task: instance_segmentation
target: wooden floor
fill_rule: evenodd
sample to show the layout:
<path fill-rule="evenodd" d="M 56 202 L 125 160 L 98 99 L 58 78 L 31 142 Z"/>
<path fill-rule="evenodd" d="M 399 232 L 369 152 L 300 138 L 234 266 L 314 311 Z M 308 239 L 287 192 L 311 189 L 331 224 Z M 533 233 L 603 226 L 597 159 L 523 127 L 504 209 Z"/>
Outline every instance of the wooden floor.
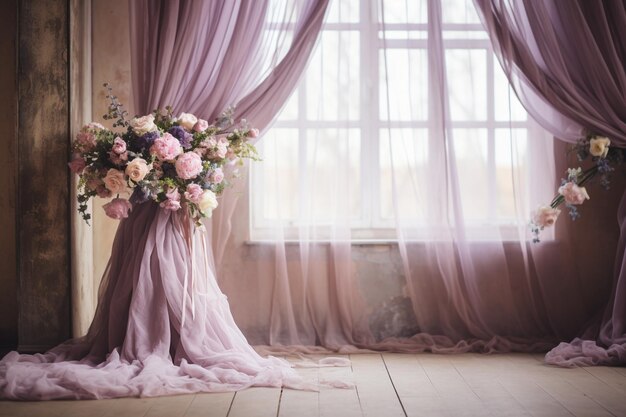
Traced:
<path fill-rule="evenodd" d="M 94 401 L 56 401 L 35 403 L 0 402 L 0 416 L 25 417 L 49 416 L 130 417 L 306 417 L 329 416 L 345 417 L 360 416 L 383 417 L 428 416 L 626 416 L 626 368 L 591 367 L 587 368 L 563 369 L 543 365 L 541 355 L 515 354 L 482 355 L 474 354 L 446 355 L 420 354 L 360 354 L 350 356 L 352 367 L 340 368 L 304 369 L 299 371 L 307 378 L 314 380 L 349 379 L 356 384 L 356 389 L 340 389 L 322 388 L 319 393 L 263 388 L 255 388 L 235 393 L 186 395 L 145 399 L 130 398 Z"/>

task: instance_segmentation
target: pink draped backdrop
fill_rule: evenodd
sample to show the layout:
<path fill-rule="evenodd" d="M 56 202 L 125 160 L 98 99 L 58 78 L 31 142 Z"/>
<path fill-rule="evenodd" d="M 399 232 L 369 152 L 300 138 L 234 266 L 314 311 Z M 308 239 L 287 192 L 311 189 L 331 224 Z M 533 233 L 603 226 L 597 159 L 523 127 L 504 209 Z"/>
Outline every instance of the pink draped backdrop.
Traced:
<path fill-rule="evenodd" d="M 564 2 L 548 0 L 515 2 L 507 0 L 475 0 L 498 56 L 518 96 L 528 111 L 555 136 L 568 141 L 575 141 L 583 130 L 610 137 L 612 146 L 626 147 L 626 5 L 620 1 L 592 1 L 580 0 Z M 562 343 L 546 355 L 549 363 L 564 365 L 623 365 L 626 360 L 626 191 L 619 206 L 617 216 L 620 238 L 615 259 L 613 278 L 613 288 L 602 313 L 588 324 L 571 343 Z"/>
<path fill-rule="evenodd" d="M 449 96 L 443 47 L 441 2 L 435 0 L 428 3 L 428 49 L 430 68 L 430 135 L 439 139 L 433 150 L 436 170 L 428 176 L 426 203 L 421 190 L 394 189 L 394 193 L 415 193 L 416 202 L 427 207 L 429 224 L 438 226 L 426 230 L 396 215 L 397 241 L 406 283 L 405 293 L 410 299 L 418 329 L 413 337 L 375 340 L 368 328 L 368 309 L 356 278 L 350 231 L 339 212 L 330 243 L 315 242 L 315 229 L 303 225 L 298 244 L 286 244 L 283 231 L 276 229 L 274 243 L 257 248 L 256 277 L 239 277 L 237 267 L 224 268 L 229 249 L 246 250 L 240 242 L 234 242 L 231 227 L 245 221 L 235 214 L 242 212 L 240 196 L 248 190 L 242 182 L 225 194 L 212 221 L 213 244 L 218 278 L 230 291 L 246 294 L 235 297 L 240 315 L 258 327 L 248 335 L 254 343 L 270 344 L 272 350 L 313 350 L 314 344 L 334 351 L 367 348 L 412 352 L 421 351 L 453 352 L 470 351 L 543 351 L 572 336 L 597 306 L 588 295 L 592 282 L 583 278 L 575 263 L 575 252 L 561 239 L 534 246 L 528 243 L 526 206 L 517 201 L 518 228 L 514 239 L 504 239 L 496 227 L 484 229 L 490 241 L 478 242 L 469 237 L 460 195 L 460 172 L 456 162 L 454 134 L 449 121 Z M 209 119 L 228 105 L 237 104 L 237 113 L 265 131 L 300 78 L 320 30 L 328 2 L 318 1 L 289 2 L 273 19 L 267 19 L 268 2 L 228 2 L 140 1 L 131 3 L 133 84 L 137 111 L 143 113 L 168 104 Z M 534 205 L 550 199 L 555 180 L 550 143 L 536 140 L 530 144 L 533 158 L 530 199 Z M 278 21 L 276 38 L 263 36 L 265 21 Z M 348 191 L 349 181 L 338 180 L 338 196 Z M 392 152 L 404 152 L 400 143 L 391 141 Z M 570 132 L 577 130 L 567 125 L 564 131 Z M 568 299 L 581 300 L 571 304 Z"/>

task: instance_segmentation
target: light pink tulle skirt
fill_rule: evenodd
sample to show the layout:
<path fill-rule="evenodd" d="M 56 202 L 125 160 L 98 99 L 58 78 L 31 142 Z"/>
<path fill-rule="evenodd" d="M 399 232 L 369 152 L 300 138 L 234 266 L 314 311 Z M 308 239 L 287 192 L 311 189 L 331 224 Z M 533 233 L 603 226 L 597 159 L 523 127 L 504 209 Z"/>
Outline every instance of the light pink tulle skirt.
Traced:
<path fill-rule="evenodd" d="M 226 297 L 218 288 L 212 269 L 206 260 L 206 242 L 204 234 L 194 228 L 181 214 L 164 210 L 151 202 L 134 207 L 130 217 L 120 223 L 113 246 L 110 260 L 101 284 L 97 310 L 87 335 L 64 343 L 43 354 L 27 355 L 11 352 L 0 361 L 0 398 L 26 400 L 69 399 L 90 399 L 135 396 L 153 396 L 201 392 L 214 392 L 238 390 L 252 386 L 283 387 L 302 389 L 316 389 L 305 383 L 287 361 L 273 357 L 263 358 L 251 347 L 233 320 Z"/>

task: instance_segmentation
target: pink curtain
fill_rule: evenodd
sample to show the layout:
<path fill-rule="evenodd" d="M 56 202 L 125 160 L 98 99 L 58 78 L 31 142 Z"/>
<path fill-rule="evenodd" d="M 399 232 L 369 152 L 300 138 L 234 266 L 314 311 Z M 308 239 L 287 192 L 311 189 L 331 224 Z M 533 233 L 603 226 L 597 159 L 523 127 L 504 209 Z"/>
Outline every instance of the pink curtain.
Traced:
<path fill-rule="evenodd" d="M 535 119 L 556 136 L 572 142 L 582 135 L 582 129 L 609 137 L 613 146 L 626 147 L 626 5 L 620 1 L 579 0 L 565 1 L 543 0 L 537 1 L 475 0 L 501 63 L 519 98 Z M 617 365 L 626 363 L 626 192 L 622 199 L 617 215 L 621 235 L 616 256 L 612 292 L 601 314 L 570 343 L 562 343 L 547 355 L 546 362 L 563 365 Z"/>
<path fill-rule="evenodd" d="M 252 126 L 265 130 L 295 88 L 317 39 L 329 0 L 268 1 L 157 1 L 141 0 L 130 2 L 132 78 L 136 112 L 145 114 L 160 106 L 172 105 L 175 113 L 183 111 L 211 120 L 228 106 L 235 105 L 235 120 L 244 116 Z M 262 340 L 268 344 L 307 345 L 320 344 L 337 349 L 345 345 L 359 344 L 358 337 L 366 339 L 369 334 L 361 319 L 355 318 L 360 298 L 345 268 L 349 244 L 310 248 L 306 245 L 301 246 L 302 256 L 329 260 L 338 259 L 325 279 L 309 277 L 321 271 L 301 269 L 300 281 L 287 273 L 288 267 L 284 257 L 286 250 L 284 242 L 277 242 L 267 254 L 276 258 L 276 269 L 264 291 L 271 291 L 272 306 L 262 306 L 269 315 L 269 331 Z M 243 179 L 221 197 L 220 206 L 207 226 L 212 230 L 213 252 L 218 279 L 224 285 L 222 261 L 226 255 L 233 218 L 246 185 Z"/>

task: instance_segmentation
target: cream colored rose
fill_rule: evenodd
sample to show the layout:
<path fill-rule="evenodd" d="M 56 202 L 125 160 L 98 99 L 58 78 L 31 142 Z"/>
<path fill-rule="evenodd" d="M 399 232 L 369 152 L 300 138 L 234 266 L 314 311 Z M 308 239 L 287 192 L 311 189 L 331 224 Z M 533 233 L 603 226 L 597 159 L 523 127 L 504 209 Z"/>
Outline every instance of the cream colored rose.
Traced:
<path fill-rule="evenodd" d="M 154 115 L 150 114 L 145 116 L 137 118 L 133 118 L 130 122 L 130 125 L 136 135 L 141 136 L 149 132 L 156 131 L 157 127 L 154 122 Z"/>
<path fill-rule="evenodd" d="M 128 164 L 125 170 L 126 175 L 132 180 L 136 182 L 142 181 L 150 170 L 149 166 L 145 160 L 141 158 L 135 158 Z"/>
<path fill-rule="evenodd" d="M 597 136 L 590 140 L 590 145 L 589 152 L 594 156 L 602 158 L 606 157 L 608 153 L 610 144 L 611 143 L 609 139 L 605 137 L 601 137 Z"/>
<path fill-rule="evenodd" d="M 540 206 L 533 214 L 533 222 L 538 226 L 542 228 L 548 227 L 554 225 L 561 211 L 557 209 L 553 208 L 549 206 Z"/>
<path fill-rule="evenodd" d="M 188 113 L 181 113 L 181 115 L 179 116 L 177 121 L 180 125 L 181 126 L 188 131 L 192 131 L 194 126 L 195 126 L 198 121 L 197 117 L 195 115 Z"/>
<path fill-rule="evenodd" d="M 198 207 L 203 214 L 208 217 L 211 217 L 212 212 L 218 205 L 217 199 L 215 193 L 210 190 L 205 190 L 200 197 L 198 203 L 197 202 Z"/>
<path fill-rule="evenodd" d="M 116 169 L 109 169 L 104 179 L 103 180 L 106 188 L 114 194 L 118 194 L 127 191 L 127 186 L 124 174 L 123 172 Z"/>

